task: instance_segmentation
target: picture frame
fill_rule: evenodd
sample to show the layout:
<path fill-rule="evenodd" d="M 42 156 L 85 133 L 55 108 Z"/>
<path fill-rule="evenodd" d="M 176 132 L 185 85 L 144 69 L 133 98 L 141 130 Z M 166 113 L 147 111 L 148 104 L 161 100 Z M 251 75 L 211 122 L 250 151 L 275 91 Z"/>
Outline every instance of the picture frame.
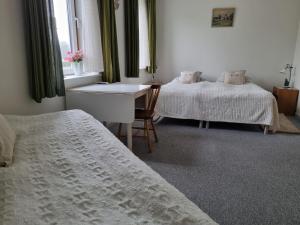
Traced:
<path fill-rule="evenodd" d="M 234 25 L 235 16 L 236 10 L 235 8 L 214 8 L 212 14 L 212 27 L 233 27 Z"/>

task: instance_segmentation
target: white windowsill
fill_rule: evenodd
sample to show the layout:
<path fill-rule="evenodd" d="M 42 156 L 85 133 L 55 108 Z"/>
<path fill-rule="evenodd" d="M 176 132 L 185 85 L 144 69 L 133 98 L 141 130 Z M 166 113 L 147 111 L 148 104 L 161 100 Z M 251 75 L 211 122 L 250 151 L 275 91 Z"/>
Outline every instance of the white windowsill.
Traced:
<path fill-rule="evenodd" d="M 99 77 L 101 76 L 100 73 L 96 72 L 92 72 L 90 73 L 84 73 L 80 75 L 65 75 L 64 80 L 71 80 L 76 79 L 74 80 L 79 79 L 94 77 Z"/>
<path fill-rule="evenodd" d="M 95 82 L 101 81 L 101 73 L 95 72 L 91 72 L 93 73 L 87 73 L 80 75 L 69 75 L 64 77 L 65 84 L 65 88 L 68 89 L 82 86 L 97 83 Z"/>

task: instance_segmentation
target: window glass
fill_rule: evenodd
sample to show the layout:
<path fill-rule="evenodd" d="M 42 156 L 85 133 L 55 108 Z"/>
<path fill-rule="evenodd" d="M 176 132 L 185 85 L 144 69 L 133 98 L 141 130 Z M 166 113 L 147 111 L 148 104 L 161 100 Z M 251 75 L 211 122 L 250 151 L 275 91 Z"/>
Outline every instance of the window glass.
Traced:
<path fill-rule="evenodd" d="M 71 66 L 70 62 L 65 62 L 64 59 L 67 55 L 67 52 L 72 51 L 71 39 L 69 23 L 68 10 L 68 0 L 53 0 L 54 7 L 54 11 L 56 19 L 57 32 L 59 40 L 62 57 L 63 65 L 65 73 L 69 74 L 71 70 Z"/>

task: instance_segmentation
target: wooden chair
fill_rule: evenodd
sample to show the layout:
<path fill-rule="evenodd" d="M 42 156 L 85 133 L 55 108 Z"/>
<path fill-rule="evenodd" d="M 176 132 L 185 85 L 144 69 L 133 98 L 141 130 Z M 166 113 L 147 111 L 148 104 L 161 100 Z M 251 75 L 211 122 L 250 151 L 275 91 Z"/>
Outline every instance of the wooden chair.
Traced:
<path fill-rule="evenodd" d="M 158 138 L 153 121 L 153 118 L 155 114 L 155 108 L 160 91 L 161 86 L 159 85 L 152 85 L 150 94 L 148 98 L 148 103 L 144 109 L 135 109 L 135 120 L 140 121 L 144 121 L 144 127 L 133 127 L 133 129 L 142 130 L 144 131 L 144 137 L 147 141 L 148 148 L 150 153 L 152 153 L 152 147 L 150 137 L 150 131 L 153 131 L 154 136 L 156 144 L 158 142 Z M 123 124 L 119 124 L 119 127 L 118 136 L 121 137 L 122 125 Z"/>

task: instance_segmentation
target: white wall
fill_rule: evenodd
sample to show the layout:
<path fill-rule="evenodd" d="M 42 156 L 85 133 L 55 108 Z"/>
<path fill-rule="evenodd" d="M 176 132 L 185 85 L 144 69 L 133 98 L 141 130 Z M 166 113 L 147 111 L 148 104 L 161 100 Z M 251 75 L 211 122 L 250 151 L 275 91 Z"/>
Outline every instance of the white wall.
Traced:
<path fill-rule="evenodd" d="M 22 13 L 22 0 L 1 0 L 0 3 L 0 75 L 0 113 L 27 114 L 35 114 L 62 110 L 64 107 L 64 103 L 63 98 L 48 99 L 44 100 L 42 104 L 35 103 L 29 96 L 28 79 L 26 63 L 26 58 L 24 34 L 24 19 Z"/>
<path fill-rule="evenodd" d="M 300 23 L 299 26 L 297 42 L 296 50 L 295 51 L 294 64 L 296 68 L 295 86 L 295 87 L 299 89 L 300 89 Z M 300 95 L 298 101 L 297 113 L 300 117 Z"/>
<path fill-rule="evenodd" d="M 300 0 L 294 0 L 196 0 L 157 0 L 158 20 L 158 58 L 159 74 L 162 76 L 164 81 L 168 81 L 179 74 L 182 70 L 199 70 L 203 72 L 205 77 L 210 80 L 215 80 L 224 70 L 247 69 L 254 81 L 266 88 L 271 89 L 273 85 L 282 85 L 285 79 L 279 72 L 284 65 L 293 61 L 297 32 L 298 23 L 300 16 Z M 234 28 L 211 28 L 212 10 L 215 7 L 236 7 L 236 13 Z"/>

